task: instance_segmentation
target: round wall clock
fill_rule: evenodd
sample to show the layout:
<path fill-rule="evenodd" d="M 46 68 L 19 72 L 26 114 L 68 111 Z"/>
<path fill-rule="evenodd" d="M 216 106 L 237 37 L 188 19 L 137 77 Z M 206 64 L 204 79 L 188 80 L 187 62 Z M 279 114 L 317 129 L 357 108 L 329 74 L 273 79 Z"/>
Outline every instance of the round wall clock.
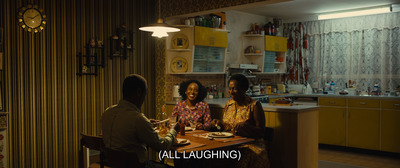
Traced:
<path fill-rule="evenodd" d="M 188 68 L 188 64 L 186 59 L 182 57 L 176 57 L 172 59 L 171 64 L 171 68 L 172 72 L 178 73 L 179 72 L 187 72 Z"/>
<path fill-rule="evenodd" d="M 36 33 L 44 29 L 44 28 L 46 24 L 46 16 L 43 12 L 43 9 L 39 9 L 38 6 L 39 5 L 33 5 L 29 4 L 29 5 L 22 7 L 19 10 L 17 16 L 19 26 L 20 26 L 25 30 L 29 32 L 33 32 Z"/>
<path fill-rule="evenodd" d="M 189 41 L 186 35 L 182 34 L 178 34 L 174 36 L 173 37 L 171 41 L 173 49 L 184 49 L 188 48 L 189 42 Z"/>

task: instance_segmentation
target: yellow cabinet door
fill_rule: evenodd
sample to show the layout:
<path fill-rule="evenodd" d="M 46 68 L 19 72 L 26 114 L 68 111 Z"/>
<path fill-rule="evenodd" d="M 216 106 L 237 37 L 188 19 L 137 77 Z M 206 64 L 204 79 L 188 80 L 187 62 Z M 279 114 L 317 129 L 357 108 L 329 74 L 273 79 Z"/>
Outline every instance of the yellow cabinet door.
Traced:
<path fill-rule="evenodd" d="M 382 151 L 395 152 L 400 153 L 400 132 L 399 134 L 400 126 L 400 110 L 390 110 L 386 109 L 388 110 L 382 110 L 381 113 L 381 127 L 382 125 L 381 132 L 381 145 Z"/>
<path fill-rule="evenodd" d="M 346 99 L 344 98 L 326 98 L 320 97 L 318 100 L 318 104 L 321 106 L 339 106 L 346 107 L 347 103 L 346 105 Z"/>
<path fill-rule="evenodd" d="M 194 33 L 195 34 L 194 41 L 195 45 L 204 46 L 220 47 L 227 48 L 228 41 L 227 38 L 227 32 L 220 29 L 217 29 L 205 27 L 195 26 Z"/>
<path fill-rule="evenodd" d="M 346 108 L 338 107 L 320 107 L 319 116 L 319 143 L 325 144 L 336 145 L 345 146 L 346 144 Z"/>
<path fill-rule="evenodd" d="M 269 35 L 265 36 L 265 50 L 268 51 L 282 52 L 286 52 L 287 50 L 287 38 L 283 37 L 273 36 L 267 36 Z"/>
<path fill-rule="evenodd" d="M 350 108 L 348 110 L 348 146 L 351 147 L 361 148 L 366 149 L 379 150 L 380 128 L 380 110 L 378 109 L 351 108 Z"/>

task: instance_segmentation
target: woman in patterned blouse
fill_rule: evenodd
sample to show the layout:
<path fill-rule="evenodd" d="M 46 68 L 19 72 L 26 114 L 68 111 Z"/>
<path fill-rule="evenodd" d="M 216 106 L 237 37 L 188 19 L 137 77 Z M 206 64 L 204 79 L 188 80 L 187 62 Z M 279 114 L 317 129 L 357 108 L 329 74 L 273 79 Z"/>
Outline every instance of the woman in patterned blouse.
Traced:
<path fill-rule="evenodd" d="M 249 81 L 244 75 L 240 74 L 234 74 L 229 80 L 229 92 L 232 98 L 233 99 L 228 100 L 225 106 L 224 114 L 222 122 L 218 121 L 213 121 L 212 124 L 215 124 L 215 122 L 225 131 L 229 131 L 234 133 L 234 134 L 246 137 L 254 138 L 257 140 L 250 144 L 246 144 L 239 147 L 243 157 L 240 161 L 235 164 L 235 167 L 240 168 L 245 167 L 249 167 L 250 164 L 254 168 L 269 168 L 269 160 L 267 151 L 265 143 L 262 138 L 263 138 L 265 126 L 265 117 L 264 112 L 262 106 L 260 102 L 253 99 L 246 95 L 246 91 L 248 90 L 249 86 Z"/>
<path fill-rule="evenodd" d="M 255 100 L 245 94 L 248 89 L 249 85 L 248 79 L 244 75 L 240 74 L 236 74 L 231 77 L 229 81 L 229 93 L 232 99 L 228 100 L 225 106 L 223 118 L 222 123 L 221 121 L 213 120 L 212 124 L 216 124 L 220 126 L 222 130 L 232 132 L 238 135 L 247 137 L 256 138 L 262 138 L 264 133 L 265 121 L 264 111 L 260 102 Z"/>
<path fill-rule="evenodd" d="M 210 129 L 211 116 L 210 115 L 210 110 L 207 102 L 204 101 L 204 99 L 207 95 L 207 90 L 199 81 L 195 80 L 189 80 L 183 82 L 180 84 L 179 93 L 182 97 L 182 100 L 177 102 L 173 110 L 172 115 L 178 116 L 179 120 L 185 124 L 186 126 L 190 126 L 190 122 L 196 123 L 196 129 L 202 129 L 206 130 Z"/>

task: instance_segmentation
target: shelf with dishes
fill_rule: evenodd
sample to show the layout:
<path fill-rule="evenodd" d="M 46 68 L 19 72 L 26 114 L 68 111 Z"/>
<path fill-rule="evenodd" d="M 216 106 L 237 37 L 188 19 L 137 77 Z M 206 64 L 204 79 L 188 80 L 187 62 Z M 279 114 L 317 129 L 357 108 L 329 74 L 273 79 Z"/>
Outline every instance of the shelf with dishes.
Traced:
<path fill-rule="evenodd" d="M 258 72 L 264 74 L 282 74 L 286 73 L 286 38 L 282 37 L 270 36 L 266 36 L 258 34 L 243 34 L 242 37 L 242 63 L 247 64 L 256 64 L 258 67 Z"/>
<path fill-rule="evenodd" d="M 180 32 L 171 33 L 166 40 L 166 62 L 167 74 L 221 74 L 225 73 L 225 60 L 227 49 L 227 34 L 223 31 L 217 31 L 213 28 L 209 28 L 196 26 L 180 26 L 181 30 Z"/>

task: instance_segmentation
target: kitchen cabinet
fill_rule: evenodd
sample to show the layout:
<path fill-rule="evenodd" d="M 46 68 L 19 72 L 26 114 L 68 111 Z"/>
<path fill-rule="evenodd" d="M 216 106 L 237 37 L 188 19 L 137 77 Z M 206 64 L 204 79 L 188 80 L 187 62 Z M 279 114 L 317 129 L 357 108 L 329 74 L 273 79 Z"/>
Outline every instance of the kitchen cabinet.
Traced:
<path fill-rule="evenodd" d="M 380 150 L 379 145 L 380 129 L 379 109 L 375 110 L 371 109 L 349 108 L 348 121 L 348 146 L 351 147 L 363 148 L 364 149 Z"/>
<path fill-rule="evenodd" d="M 373 99 L 348 99 L 348 146 L 351 147 L 363 148 L 364 149 L 380 150 L 380 101 Z"/>
<path fill-rule="evenodd" d="M 262 73 L 269 74 L 267 73 L 273 74 L 286 73 L 286 55 L 287 46 L 285 37 L 270 36 L 266 36 L 255 34 L 247 34 L 242 36 L 242 63 L 249 64 L 254 64 L 258 65 L 258 71 Z M 271 47 L 272 44 L 275 47 Z"/>
<path fill-rule="evenodd" d="M 399 132 L 400 128 L 400 100 L 381 100 L 381 150 L 386 151 L 400 153 L 400 136 Z"/>
<path fill-rule="evenodd" d="M 286 52 L 287 50 L 287 38 L 283 37 L 276 36 L 272 36 L 266 35 L 265 38 L 265 50 L 268 51 L 282 52 Z"/>
<path fill-rule="evenodd" d="M 320 111 L 319 122 L 319 143 L 325 144 L 354 147 L 366 149 L 379 150 L 380 124 L 380 117 L 379 100 L 363 99 L 328 98 L 319 98 Z"/>
<path fill-rule="evenodd" d="M 348 98 L 339 98 L 325 97 L 319 97 L 318 101 L 320 106 L 319 123 L 319 143 L 326 144 L 351 147 L 400 153 L 400 135 L 398 131 L 400 128 L 400 122 L 398 122 L 400 118 L 400 99 L 362 98 L 356 98 L 352 97 Z"/>
<path fill-rule="evenodd" d="M 227 48 L 227 31 L 211 28 L 196 26 L 180 26 L 181 32 L 170 33 L 166 40 L 166 68 L 167 74 L 224 74 L 226 65 L 225 58 Z"/>
<path fill-rule="evenodd" d="M 319 122 L 319 143 L 325 144 L 336 145 L 345 146 L 346 144 L 346 108 L 340 107 L 321 107 L 320 109 Z"/>
<path fill-rule="evenodd" d="M 227 48 L 227 43 L 228 45 L 227 38 L 227 31 L 226 31 L 222 29 L 209 28 L 207 27 L 195 26 L 194 29 L 194 36 L 195 34 L 194 40 L 195 40 L 194 44 L 197 46 L 205 46 L 216 47 Z"/>
<path fill-rule="evenodd" d="M 336 145 L 345 146 L 346 144 L 346 116 L 347 112 L 346 103 L 346 99 L 340 98 L 319 98 L 320 111 L 319 112 L 319 143 L 332 145 Z"/>

